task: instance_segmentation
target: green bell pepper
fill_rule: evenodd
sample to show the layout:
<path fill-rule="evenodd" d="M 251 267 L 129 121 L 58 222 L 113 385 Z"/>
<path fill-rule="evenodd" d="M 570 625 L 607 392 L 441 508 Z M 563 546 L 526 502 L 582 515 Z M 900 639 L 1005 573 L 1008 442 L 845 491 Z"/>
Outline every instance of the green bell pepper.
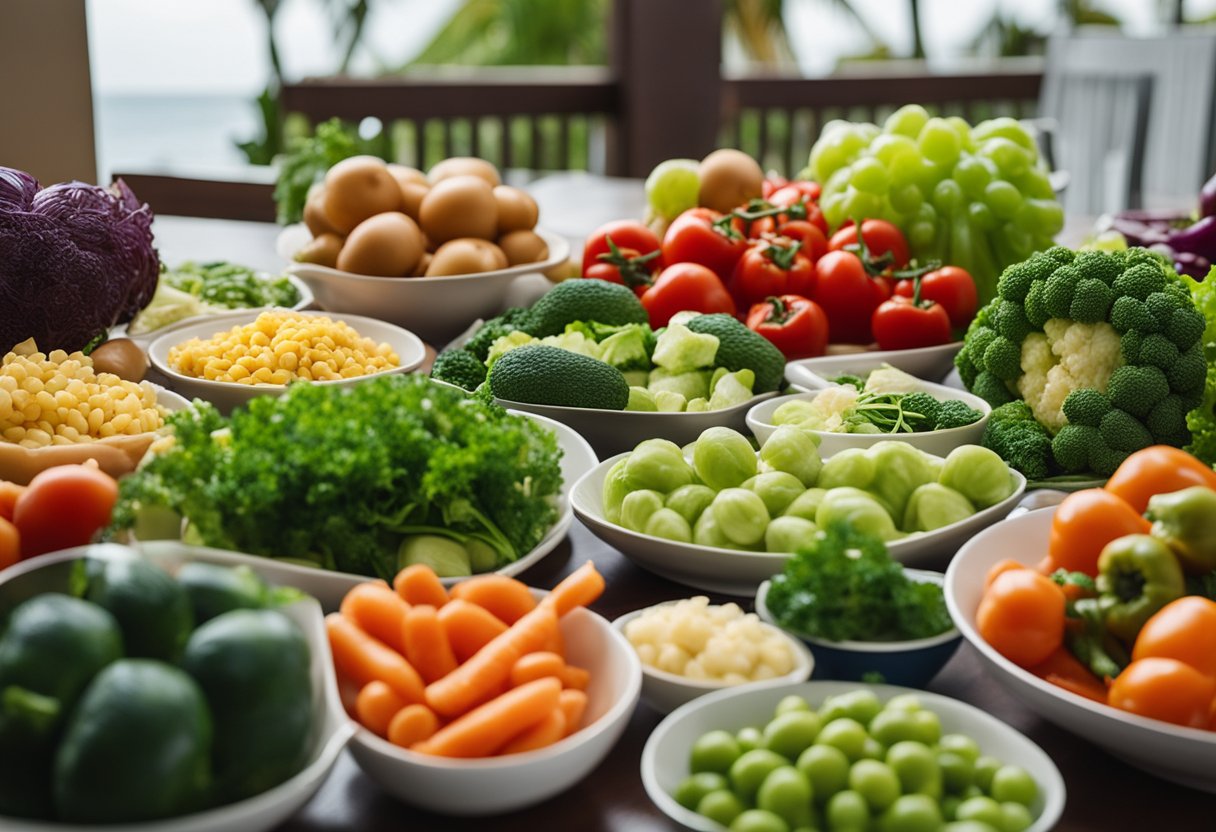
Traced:
<path fill-rule="evenodd" d="M 1128 643 L 1133 642 L 1140 629 L 1149 618 L 1167 604 L 1183 595 L 1185 591 L 1184 577 L 1177 559 L 1168 547 L 1158 539 L 1149 535 L 1128 535 L 1110 542 L 1103 550 L 1098 560 L 1099 574 L 1097 583 L 1105 613 L 1105 623 L 1108 631 Z"/>
<path fill-rule="evenodd" d="M 1209 572 L 1216 569 L 1216 491 L 1200 485 L 1174 492 L 1154 495 L 1148 502 L 1146 517 L 1153 522 L 1151 534 L 1165 543 L 1187 569 L 1197 572 Z"/>

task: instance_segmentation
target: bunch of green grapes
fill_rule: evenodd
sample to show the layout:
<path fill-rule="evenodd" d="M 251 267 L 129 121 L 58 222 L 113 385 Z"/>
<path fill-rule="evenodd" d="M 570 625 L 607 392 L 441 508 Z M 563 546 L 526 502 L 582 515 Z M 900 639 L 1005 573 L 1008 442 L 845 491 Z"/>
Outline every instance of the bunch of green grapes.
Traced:
<path fill-rule="evenodd" d="M 1047 177 L 1047 170 L 1032 137 L 1017 120 L 1005 117 L 985 121 L 972 128 L 962 117 L 932 118 L 921 105 L 906 105 L 892 114 L 881 128 L 871 123 L 830 122 L 812 149 L 805 175 L 823 185 L 820 207 L 833 230 L 848 220 L 883 218 L 903 229 L 913 254 L 922 262 L 937 260 L 967 269 L 975 280 L 982 305 L 995 296 L 997 278 L 1005 266 L 1026 259 L 1032 252 L 1049 247 L 1063 224 L 1063 213 Z"/>

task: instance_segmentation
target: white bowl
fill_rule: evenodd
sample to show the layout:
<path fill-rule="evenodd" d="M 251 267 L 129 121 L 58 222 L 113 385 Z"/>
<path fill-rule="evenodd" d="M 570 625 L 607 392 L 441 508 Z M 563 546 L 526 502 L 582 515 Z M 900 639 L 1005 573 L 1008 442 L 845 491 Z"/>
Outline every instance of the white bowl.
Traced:
<path fill-rule="evenodd" d="M 496 572 L 514 577 L 534 565 L 555 549 L 565 537 L 573 520 L 571 496 L 575 483 L 599 463 L 595 454 L 579 435 L 565 425 L 531 414 L 518 414 L 537 422 L 555 433 L 561 452 L 562 488 L 557 500 L 558 517 L 544 538 L 531 551 Z M 337 610 L 346 592 L 359 583 L 374 580 L 373 576 L 333 571 L 305 564 L 295 560 L 285 560 L 223 550 L 189 546 L 192 551 L 205 552 L 217 561 L 230 565 L 248 564 L 275 583 L 296 587 L 315 598 L 326 612 Z M 186 544 L 172 540 L 154 540 L 139 543 L 144 550 L 157 555 L 178 550 Z M 443 578 L 442 582 L 449 587 L 462 578 Z"/>
<path fill-rule="evenodd" d="M 850 448 L 867 448 L 878 442 L 886 440 L 900 440 L 928 453 L 944 457 L 957 447 L 967 444 L 980 444 L 992 407 L 980 397 L 936 384 L 921 381 L 916 389 L 929 393 L 939 400 L 959 400 L 981 413 L 981 418 L 972 424 L 956 428 L 912 433 L 884 434 L 846 433 L 810 430 L 819 440 L 819 450 L 822 456 L 830 456 Z M 823 390 L 817 390 L 774 398 L 755 405 L 747 411 L 746 425 L 762 445 L 778 427 L 772 421 L 773 415 L 781 405 L 794 400 L 813 401 Z"/>
<path fill-rule="evenodd" d="M 791 383 L 813 389 L 826 387 L 832 384 L 828 379 L 844 374 L 862 375 L 887 364 L 919 378 L 935 382 L 941 382 L 953 368 L 954 357 L 962 347 L 962 341 L 936 346 L 905 350 L 883 351 L 859 350 L 787 362 L 785 377 Z"/>
<path fill-rule="evenodd" d="M 746 414 L 756 403 L 772 399 L 777 393 L 771 392 L 755 396 L 747 401 L 731 407 L 718 410 L 695 412 L 647 412 L 568 407 L 526 403 L 499 399 L 498 403 L 504 407 L 544 416 L 566 424 L 584 437 L 601 457 L 608 456 L 630 450 L 646 439 L 663 438 L 682 446 L 695 441 L 706 429 L 717 426 L 729 427 L 742 432 L 746 431 Z"/>
<path fill-rule="evenodd" d="M 565 262 L 569 255 L 569 245 L 565 238 L 539 227 L 534 230 L 548 245 L 549 255 L 545 260 L 494 271 L 466 275 L 408 278 L 366 276 L 308 263 L 293 263 L 285 270 L 297 276 L 309 286 L 320 308 L 336 313 L 362 315 L 388 321 L 416 332 L 429 342 L 441 344 L 463 330 L 471 319 L 490 317 L 502 311 L 512 283 L 520 276 L 544 271 Z"/>
<path fill-rule="evenodd" d="M 234 327 L 252 323 L 264 310 L 246 310 L 210 317 L 191 325 L 176 328 L 156 338 L 147 349 L 152 366 L 166 377 L 173 389 L 189 398 L 199 398 L 211 402 L 224 414 L 260 395 L 282 396 L 288 385 L 270 384 L 246 384 L 208 380 L 179 373 L 169 364 L 169 354 L 172 348 L 193 338 L 207 339 Z M 388 343 L 398 356 L 399 366 L 355 378 L 310 383 L 338 386 L 350 386 L 370 378 L 413 370 L 425 360 L 426 349 L 421 340 L 412 332 L 376 319 L 311 311 L 302 311 L 295 314 L 310 316 L 325 316 L 347 323 L 361 335 L 378 343 Z"/>
<path fill-rule="evenodd" d="M 603 482 L 611 466 L 628 455 L 621 454 L 603 461 L 575 484 L 572 496 L 573 512 L 593 533 L 638 565 L 665 578 L 706 591 L 746 597 L 753 597 L 760 583 L 783 570 L 789 554 L 743 551 L 679 542 L 635 532 L 608 521 L 602 507 Z M 1003 518 L 1018 503 L 1027 482 L 1019 472 L 1009 469 L 1016 488 L 1006 499 L 963 520 L 936 530 L 889 542 L 887 547 L 892 557 L 904 564 L 924 568 L 942 567 L 959 548 L 977 532 Z"/>
<path fill-rule="evenodd" d="M 641 698 L 651 707 L 661 713 L 667 713 L 700 696 L 721 690 L 753 687 L 758 685 L 781 684 L 806 681 L 810 676 L 814 666 L 814 657 L 807 647 L 778 627 L 770 623 L 762 623 L 761 626 L 788 644 L 794 658 L 794 668 L 787 673 L 771 679 L 735 684 L 728 683 L 720 680 L 697 680 L 664 671 L 658 668 L 642 663 L 642 683 Z M 672 605 L 679 601 L 670 601 L 629 612 L 615 619 L 611 625 L 624 636 L 626 626 L 631 621 L 655 607 Z"/>
<path fill-rule="evenodd" d="M 1002 656 L 983 639 L 976 630 L 975 614 L 983 593 L 985 576 L 991 565 L 1008 558 L 1033 567 L 1047 550 L 1054 508 L 1046 508 L 1011 519 L 981 533 L 963 547 L 946 572 L 945 597 L 949 611 L 962 634 L 978 651 L 987 670 L 1006 690 L 1032 710 L 1058 726 L 1097 745 L 1130 764 L 1159 777 L 1199 790 L 1216 793 L 1216 732 L 1178 726 L 1136 715 L 1085 699 L 1041 679 Z"/>
<path fill-rule="evenodd" d="M 301 628 L 309 645 L 314 717 L 310 750 L 306 765 L 287 781 L 251 798 L 209 810 L 173 818 L 109 827 L 127 832 L 259 832 L 275 828 L 306 804 L 321 786 L 356 729 L 341 705 L 321 609 L 314 599 L 305 599 L 278 609 Z M 27 560 L 0 572 L 0 611 L 15 602 L 41 592 L 68 591 L 71 563 L 86 555 L 110 560 L 130 556 L 119 547 L 100 545 L 73 548 Z M 100 828 L 96 826 L 0 818 L 0 827 L 7 832 L 83 832 Z M 171 574 L 186 562 L 225 563 L 212 557 L 206 550 L 184 546 L 170 558 L 153 560 Z M 275 583 L 272 575 L 258 569 L 266 580 Z"/>
<path fill-rule="evenodd" d="M 638 699 L 642 674 L 640 662 L 629 643 L 602 617 L 584 608 L 577 608 L 561 618 L 560 627 L 569 663 L 589 670 L 588 701 L 581 730 L 550 746 L 525 753 L 480 759 L 452 759 L 417 753 L 394 745 L 360 726 L 351 743 L 350 752 L 363 771 L 384 790 L 408 804 L 444 814 L 466 816 L 494 815 L 536 804 L 575 785 L 605 758 L 628 724 Z M 533 590 L 535 597 L 543 597 L 544 591 Z"/>
<path fill-rule="evenodd" d="M 1036 744 L 1000 720 L 964 702 L 928 692 L 887 685 L 864 685 L 853 682 L 807 682 L 725 691 L 704 696 L 674 711 L 655 728 L 642 751 L 641 776 L 647 794 L 660 810 L 677 823 L 700 832 L 724 832 L 721 825 L 679 805 L 670 795 L 689 773 L 689 751 L 696 740 L 707 731 L 722 729 L 735 732 L 745 727 L 763 724 L 772 718 L 776 704 L 791 693 L 806 698 L 816 707 L 827 697 L 865 688 L 873 691 L 882 702 L 902 694 L 914 694 L 924 706 L 939 715 L 943 732 L 967 734 L 977 742 L 982 752 L 1031 772 L 1040 790 L 1031 810 L 1036 819 L 1026 832 L 1049 832 L 1062 815 L 1066 796 L 1065 783 L 1051 758 Z"/>

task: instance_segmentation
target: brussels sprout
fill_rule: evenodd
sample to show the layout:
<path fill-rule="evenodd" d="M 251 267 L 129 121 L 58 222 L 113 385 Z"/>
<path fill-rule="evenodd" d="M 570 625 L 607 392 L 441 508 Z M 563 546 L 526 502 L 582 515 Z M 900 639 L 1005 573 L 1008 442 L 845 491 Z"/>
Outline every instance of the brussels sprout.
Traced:
<path fill-rule="evenodd" d="M 669 508 L 661 508 L 650 515 L 645 527 L 645 533 L 652 536 L 686 543 L 692 541 L 692 528 L 688 521 L 677 512 Z"/>
<path fill-rule="evenodd" d="M 397 562 L 399 568 L 420 564 L 430 566 L 439 577 L 466 577 L 472 574 L 469 552 L 464 545 L 454 539 L 438 535 L 423 534 L 406 536 L 399 545 Z"/>
<path fill-rule="evenodd" d="M 658 367 L 650 373 L 647 387 L 653 394 L 662 391 L 678 392 L 688 400 L 699 397 L 708 398 L 710 375 L 709 371 L 692 371 L 673 373 Z"/>
<path fill-rule="evenodd" d="M 1011 495 L 1015 489 L 1014 480 L 1005 462 L 993 450 L 973 445 L 965 445 L 954 449 L 946 458 L 939 479 L 940 483 L 957 491 L 973 503 L 978 510 L 998 503 Z"/>
<path fill-rule="evenodd" d="M 625 473 L 634 489 L 651 489 L 665 494 L 694 481 L 694 471 L 684 457 L 681 448 L 674 443 L 663 439 L 652 439 L 641 442 L 626 459 Z"/>
<path fill-rule="evenodd" d="M 604 513 L 607 520 L 612 523 L 620 524 L 621 505 L 627 494 L 634 490 L 626 474 L 626 465 L 629 459 L 622 459 L 612 466 L 605 477 L 602 494 L 602 500 Z"/>
<path fill-rule="evenodd" d="M 760 449 L 760 458 L 770 470 L 781 471 L 795 476 L 808 488 L 814 485 L 820 475 L 823 464 L 818 451 L 818 440 L 812 433 L 795 427 L 786 425 L 777 428 Z"/>
<path fill-rule="evenodd" d="M 763 501 L 754 492 L 741 488 L 727 488 L 717 494 L 708 511 L 713 513 L 715 519 L 723 534 L 734 543 L 745 546 L 755 545 L 762 540 L 770 518 Z"/>
<path fill-rule="evenodd" d="M 902 529 L 907 532 L 924 531 L 931 531 L 965 519 L 975 513 L 975 509 L 968 499 L 955 490 L 936 483 L 928 483 L 917 488 L 908 499 L 903 519 Z"/>
<path fill-rule="evenodd" d="M 691 484 L 681 487 L 668 494 L 665 503 L 666 508 L 673 510 L 680 515 L 690 524 L 695 524 L 702 513 L 712 502 L 716 494 L 714 490 L 704 485 L 696 484 Z"/>
<path fill-rule="evenodd" d="M 792 501 L 785 509 L 784 516 L 800 517 L 813 522 L 816 517 L 819 507 L 828 490 L 816 487 L 808 489 Z"/>
<path fill-rule="evenodd" d="M 796 516 L 781 516 L 773 519 L 765 530 L 764 541 L 766 551 L 774 553 L 793 553 L 814 543 L 819 529 L 812 521 Z"/>
<path fill-rule="evenodd" d="M 498 564 L 499 554 L 491 545 L 477 538 L 470 538 L 464 542 L 464 546 L 468 553 L 472 573 L 480 573 L 492 571 Z"/>
<path fill-rule="evenodd" d="M 742 550 L 747 550 L 749 547 L 736 544 L 726 536 L 715 518 L 713 511 L 707 510 L 701 513 L 694 526 L 693 535 L 693 543 L 701 545 L 722 548 Z"/>
<path fill-rule="evenodd" d="M 875 477 L 876 467 L 874 460 L 863 450 L 858 448 L 850 448 L 836 454 L 824 462 L 820 471 L 817 484 L 822 488 L 831 489 L 842 487 L 850 487 L 863 490 L 869 488 Z"/>
<path fill-rule="evenodd" d="M 871 495 L 859 489 L 850 487 L 839 487 L 828 490 L 824 496 L 816 515 L 816 525 L 821 528 L 825 528 L 836 522 L 844 522 L 859 532 L 877 537 L 884 541 L 892 540 L 899 536 L 891 517 L 887 510 Z"/>
<path fill-rule="evenodd" d="M 630 530 L 643 533 L 652 514 L 663 508 L 663 495 L 653 490 L 637 490 L 628 494 L 622 503 L 619 524 Z"/>
<path fill-rule="evenodd" d="M 629 387 L 629 398 L 625 410 L 637 412 L 653 412 L 658 410 L 654 396 L 644 387 L 636 386 Z"/>
<path fill-rule="evenodd" d="M 661 390 L 654 394 L 654 401 L 659 412 L 682 412 L 686 409 L 687 402 L 686 398 L 680 393 L 666 390 Z"/>
<path fill-rule="evenodd" d="M 867 455 L 875 464 L 875 474 L 869 490 L 890 508 L 893 518 L 902 518 L 909 497 L 916 488 L 933 481 L 931 471 L 921 451 L 904 442 L 891 440 L 876 443 L 867 451 Z"/>
<path fill-rule="evenodd" d="M 695 443 L 693 458 L 693 465 L 697 474 L 705 484 L 715 489 L 720 489 L 736 487 L 757 473 L 757 457 L 751 444 L 741 433 L 725 427 L 712 427 L 703 432 Z"/>
<path fill-rule="evenodd" d="M 846 422 L 847 432 L 855 434 L 878 434 L 889 433 L 866 419 L 858 422 Z"/>
<path fill-rule="evenodd" d="M 695 333 L 683 324 L 669 324 L 658 337 L 651 359 L 655 365 L 673 373 L 679 373 L 713 366 L 720 342 L 717 336 L 707 333 Z"/>
<path fill-rule="evenodd" d="M 728 408 L 752 399 L 755 379 L 754 371 L 747 367 L 736 372 L 724 374 L 721 378 L 711 381 L 711 394 L 708 405 L 708 409 L 713 410 Z"/>
<path fill-rule="evenodd" d="M 709 410 L 709 403 L 707 399 L 703 397 L 697 397 L 699 398 L 690 399 L 685 406 L 685 412 L 704 412 Z"/>
<path fill-rule="evenodd" d="M 750 478 L 743 483 L 741 487 L 754 492 L 762 499 L 770 516 L 775 517 L 781 515 L 791 502 L 807 490 L 798 478 L 791 474 L 781 471 L 767 471 Z"/>
<path fill-rule="evenodd" d="M 779 406 L 774 412 L 772 418 L 772 423 L 777 426 L 788 425 L 810 429 L 823 430 L 824 418 L 822 412 L 814 406 L 814 402 L 803 399 L 793 399 Z"/>

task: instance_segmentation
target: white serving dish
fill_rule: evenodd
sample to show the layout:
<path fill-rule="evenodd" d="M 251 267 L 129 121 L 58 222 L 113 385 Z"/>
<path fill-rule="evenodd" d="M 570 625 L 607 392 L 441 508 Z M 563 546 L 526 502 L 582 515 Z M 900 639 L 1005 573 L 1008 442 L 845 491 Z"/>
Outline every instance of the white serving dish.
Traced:
<path fill-rule="evenodd" d="M 562 453 L 561 464 L 563 483 L 558 500 L 558 518 L 544 538 L 531 550 L 517 560 L 498 570 L 499 574 L 515 576 L 530 568 L 555 549 L 565 537 L 573 520 L 571 496 L 575 483 L 598 463 L 597 457 L 582 437 L 566 426 L 548 419 L 530 414 L 520 414 L 555 432 Z M 346 592 L 357 584 L 375 579 L 371 576 L 327 570 L 304 564 L 296 560 L 283 560 L 236 552 L 198 547 L 190 547 L 228 565 L 248 564 L 275 583 L 296 587 L 317 599 L 326 612 L 337 610 Z M 145 541 L 140 544 L 147 552 L 157 555 L 166 549 L 170 552 L 183 545 L 180 541 Z M 443 583 L 449 587 L 461 578 L 442 578 Z"/>
<path fill-rule="evenodd" d="M 560 626 L 568 663 L 589 670 L 588 701 L 581 729 L 547 748 L 512 755 L 479 759 L 451 759 L 418 753 L 396 746 L 360 726 L 351 741 L 350 752 L 363 771 L 383 789 L 405 803 L 443 814 L 465 816 L 496 815 L 536 804 L 577 784 L 605 758 L 627 726 L 638 699 L 642 676 L 640 663 L 630 644 L 602 616 L 580 607 L 561 617 Z M 535 597 L 544 597 L 545 591 L 533 590 Z"/>
<path fill-rule="evenodd" d="M 1140 716 L 1085 699 L 1041 679 L 1002 656 L 981 637 L 976 629 L 975 614 L 982 595 L 987 570 L 1002 559 L 1012 559 L 1033 567 L 1047 550 L 1054 508 L 1047 508 L 1020 515 L 981 533 L 963 547 L 946 572 L 945 591 L 946 604 L 963 637 L 975 647 L 989 673 L 1020 702 L 1057 726 L 1101 747 L 1130 764 L 1159 777 L 1206 792 L 1216 793 L 1216 732 L 1178 726 Z"/>
<path fill-rule="evenodd" d="M 603 481 L 612 466 L 628 454 L 620 454 L 602 462 L 575 484 L 572 496 L 573 512 L 592 532 L 638 565 L 670 580 L 707 591 L 747 597 L 753 597 L 760 583 L 782 571 L 789 554 L 743 551 L 679 542 L 638 533 L 607 521 L 602 508 Z M 1027 481 L 1019 472 L 1009 469 L 1015 484 L 1014 492 L 1004 500 L 965 519 L 937 530 L 893 541 L 886 544 L 891 556 L 905 565 L 923 568 L 940 568 L 975 533 L 1003 518 L 1019 502 Z"/>
<path fill-rule="evenodd" d="M 169 363 L 169 354 L 172 348 L 193 338 L 206 339 L 232 328 L 253 322 L 264 310 L 245 310 L 206 318 L 197 323 L 176 328 L 156 338 L 147 349 L 152 366 L 165 377 L 174 390 L 189 398 L 199 398 L 211 402 L 224 414 L 260 395 L 282 396 L 288 385 L 268 384 L 250 385 L 197 378 L 177 372 Z M 296 314 L 312 316 L 325 316 L 347 323 L 361 335 L 378 343 L 389 343 L 398 357 L 400 365 L 375 373 L 348 379 L 309 382 L 322 385 L 349 386 L 378 376 L 409 372 L 419 366 L 426 357 L 426 347 L 414 333 L 380 320 L 344 314 L 340 315 L 313 311 L 303 311 Z"/>
<path fill-rule="evenodd" d="M 819 450 L 822 456 L 830 456 L 850 448 L 866 449 L 880 441 L 889 440 L 902 441 L 930 454 L 944 457 L 957 447 L 967 444 L 980 444 L 992 407 L 984 400 L 969 393 L 923 381 L 916 387 L 940 400 L 960 400 L 981 413 L 983 417 L 969 425 L 950 429 L 912 433 L 882 434 L 845 433 L 810 430 L 819 440 Z M 772 421 L 773 415 L 781 405 L 794 400 L 812 401 L 823 391 L 816 389 L 806 392 L 773 398 L 755 405 L 747 411 L 746 425 L 762 445 L 778 427 Z"/>
<path fill-rule="evenodd" d="M 719 690 L 746 688 L 762 685 L 791 683 L 806 681 L 814 669 L 814 658 L 810 650 L 800 641 L 771 623 L 761 623 L 762 627 L 776 635 L 789 645 L 794 661 L 794 668 L 787 673 L 772 679 L 736 684 L 731 684 L 718 680 L 701 680 L 691 679 L 642 663 L 642 681 L 641 698 L 651 707 L 661 713 L 667 713 L 696 698 Z M 626 627 L 630 622 L 656 606 L 665 606 L 677 603 L 677 600 L 632 611 L 615 619 L 611 625 L 624 636 Z"/>
<path fill-rule="evenodd" d="M 828 379 L 844 374 L 861 375 L 887 364 L 916 377 L 938 383 L 947 376 L 953 367 L 954 358 L 963 345 L 962 340 L 947 344 L 906 350 L 880 351 L 861 350 L 852 352 L 845 352 L 787 362 L 785 377 L 791 383 L 813 389 L 825 387 L 831 383 Z"/>
<path fill-rule="evenodd" d="M 569 255 L 569 244 L 564 237 L 539 227 L 534 230 L 548 245 L 549 255 L 545 260 L 477 274 L 428 277 L 383 277 L 359 275 L 309 263 L 293 263 L 285 269 L 309 285 L 319 307 L 334 313 L 361 315 L 387 321 L 416 332 L 428 342 L 442 344 L 463 330 L 471 319 L 491 317 L 502 311 L 512 283 L 521 276 L 545 271 L 566 261 Z"/>
<path fill-rule="evenodd" d="M 304 599 L 279 609 L 301 628 L 309 644 L 314 720 L 308 763 L 293 777 L 257 796 L 209 810 L 173 818 L 108 827 L 0 818 L 0 828 L 8 832 L 83 832 L 105 827 L 126 832 L 258 832 L 275 828 L 306 804 L 321 786 L 356 729 L 341 705 L 321 608 L 314 599 Z M 27 560 L 0 572 L 0 610 L 34 594 L 68 589 L 69 564 L 84 555 L 109 559 L 128 557 L 130 553 L 120 547 L 103 545 L 78 547 Z M 187 562 L 226 563 L 203 549 L 178 544 L 176 551 L 153 559 L 170 574 Z M 274 576 L 251 564 L 264 578 L 275 584 Z"/>
<path fill-rule="evenodd" d="M 816 708 L 828 697 L 867 687 L 884 702 L 898 695 L 914 694 L 926 708 L 939 715 L 943 731 L 964 733 L 977 741 L 982 754 L 994 756 L 1003 762 L 1020 766 L 1032 774 L 1038 785 L 1039 795 L 1030 809 L 1036 820 L 1025 832 L 1050 832 L 1061 817 L 1066 799 L 1066 787 L 1057 767 L 1040 747 L 1007 724 L 969 704 L 936 694 L 896 686 L 824 681 L 724 691 L 696 699 L 671 714 L 656 727 L 644 747 L 641 760 L 641 777 L 648 796 L 664 814 L 683 826 L 702 832 L 724 832 L 721 825 L 679 805 L 670 795 L 688 774 L 689 752 L 695 740 L 710 730 L 721 729 L 733 732 L 745 727 L 763 724 L 772 718 L 776 704 L 791 693 L 807 698 Z"/>
<path fill-rule="evenodd" d="M 504 407 L 547 417 L 566 424 L 585 438 L 601 457 L 607 456 L 631 450 L 646 439 L 663 438 L 682 446 L 694 441 L 709 427 L 723 426 L 746 432 L 746 414 L 759 402 L 772 400 L 776 393 L 770 392 L 755 396 L 747 401 L 729 408 L 691 413 L 620 411 L 592 408 L 581 408 L 534 404 L 498 399 L 498 403 Z"/>

